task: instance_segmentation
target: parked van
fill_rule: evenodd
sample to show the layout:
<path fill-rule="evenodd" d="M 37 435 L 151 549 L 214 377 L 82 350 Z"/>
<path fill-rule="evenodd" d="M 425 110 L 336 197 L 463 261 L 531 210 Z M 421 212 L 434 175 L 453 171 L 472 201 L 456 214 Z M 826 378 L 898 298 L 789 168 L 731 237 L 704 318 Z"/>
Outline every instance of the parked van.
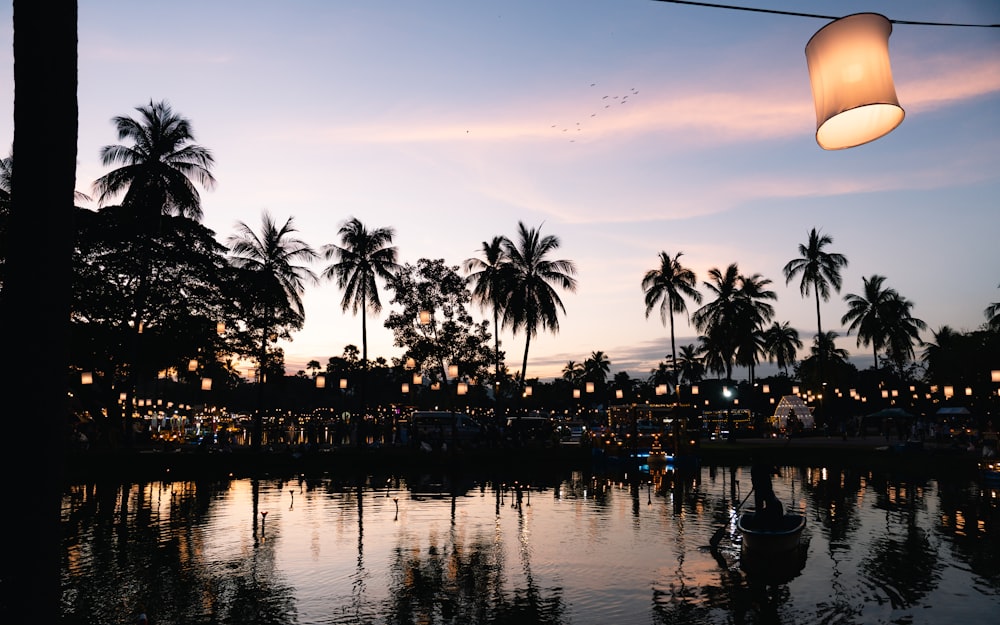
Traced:
<path fill-rule="evenodd" d="M 410 428 L 411 436 L 420 442 L 425 442 L 434 446 L 438 445 L 442 442 L 449 444 L 453 442 L 460 445 L 468 445 L 478 442 L 482 433 L 482 426 L 474 419 L 465 413 L 446 411 L 415 411 L 410 418 Z"/>

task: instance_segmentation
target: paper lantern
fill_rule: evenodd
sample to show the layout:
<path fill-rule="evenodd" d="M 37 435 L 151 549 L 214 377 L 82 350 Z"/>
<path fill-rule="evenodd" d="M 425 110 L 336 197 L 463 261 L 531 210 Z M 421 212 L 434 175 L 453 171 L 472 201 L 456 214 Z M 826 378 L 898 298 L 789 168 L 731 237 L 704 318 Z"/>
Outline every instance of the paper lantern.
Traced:
<path fill-rule="evenodd" d="M 217 324 L 216 328 L 217 334 L 221 335 L 225 333 L 226 327 L 226 326 L 225 322 L 221 321 L 220 320 Z"/>
<path fill-rule="evenodd" d="M 188 371 L 190 372 L 194 372 L 197 370 L 198 366 L 198 361 L 195 359 L 190 359 L 188 365 Z"/>
<path fill-rule="evenodd" d="M 581 393 L 579 389 L 573 389 L 573 398 L 575 399 L 579 399 L 581 395 Z"/>
<path fill-rule="evenodd" d="M 595 386 L 593 382 L 587 382 L 586 385 L 586 392 L 589 393 L 593 393 L 595 389 Z"/>
<path fill-rule="evenodd" d="M 81 385 L 93 385 L 93 374 L 90 372 L 81 372 Z"/>
<path fill-rule="evenodd" d="M 422 375 L 419 373 L 414 373 L 412 379 L 413 384 L 416 385 L 421 385 L 422 383 Z"/>
<path fill-rule="evenodd" d="M 203 378 L 201 382 L 201 389 L 205 391 L 210 391 L 212 387 L 212 378 Z"/>
<path fill-rule="evenodd" d="M 339 381 L 339 388 L 343 390 L 347 388 L 348 386 L 348 380 L 345 378 L 341 378 Z"/>
<path fill-rule="evenodd" d="M 458 377 L 459 373 L 459 369 L 458 366 L 453 364 L 454 365 L 449 365 L 448 369 L 448 373 L 449 377 L 454 378 Z"/>
<path fill-rule="evenodd" d="M 525 396 L 532 396 L 533 389 L 530 385 L 525 387 Z"/>
<path fill-rule="evenodd" d="M 325 388 L 326 384 L 325 376 L 321 375 L 317 375 L 315 379 L 315 386 L 320 389 Z"/>
<path fill-rule="evenodd" d="M 457 395 L 463 395 L 467 394 L 468 388 L 468 384 L 465 382 L 459 382 L 457 386 Z"/>
<path fill-rule="evenodd" d="M 624 390 L 619 389 L 617 390 L 616 391 L 616 398 L 619 399 L 623 399 L 624 394 L 623 391 Z"/>
<path fill-rule="evenodd" d="M 401 392 L 405 394 L 409 393 L 410 387 L 408 383 L 402 383 L 401 388 Z"/>
<path fill-rule="evenodd" d="M 889 59 L 888 40 L 893 27 L 887 17 L 874 13 L 859 13 L 833 21 L 815 33 L 806 46 L 805 51 L 817 118 L 816 141 L 823 149 L 835 150 L 853 147 L 872 141 L 890 132 L 902 122 L 905 113 L 899 104 L 895 91 Z"/>
<path fill-rule="evenodd" d="M 426 325 L 430 323 L 430 312 L 426 310 L 421 310 L 419 313 L 419 323 L 422 325 Z"/>
<path fill-rule="evenodd" d="M 655 391 L 656 395 L 666 395 L 667 393 L 667 385 L 665 384 L 661 384 L 656 386 Z"/>

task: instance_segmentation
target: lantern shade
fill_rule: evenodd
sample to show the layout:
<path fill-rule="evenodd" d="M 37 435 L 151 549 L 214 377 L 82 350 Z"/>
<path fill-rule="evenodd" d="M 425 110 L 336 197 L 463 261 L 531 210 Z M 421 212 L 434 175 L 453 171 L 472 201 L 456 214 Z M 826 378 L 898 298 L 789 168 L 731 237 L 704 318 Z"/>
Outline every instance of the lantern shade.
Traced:
<path fill-rule="evenodd" d="M 466 382 L 459 382 L 457 386 L 457 395 L 466 395 L 468 390 L 468 386 Z"/>
<path fill-rule="evenodd" d="M 580 389 L 573 389 L 573 398 L 575 399 L 579 399 L 581 395 Z"/>
<path fill-rule="evenodd" d="M 406 360 L 405 368 L 408 369 L 412 370 L 416 367 L 416 363 L 414 358 L 411 357 Z"/>
<path fill-rule="evenodd" d="M 889 58 L 888 41 L 893 26 L 885 16 L 874 13 L 859 13 L 833 21 L 815 33 L 806 46 L 805 51 L 817 118 L 816 141 L 823 149 L 836 150 L 854 147 L 874 140 L 890 132 L 902 122 L 905 114 L 898 101 L 893 82 Z"/>
<path fill-rule="evenodd" d="M 93 384 L 93 374 L 90 372 L 81 372 L 81 385 L 89 385 Z"/>
<path fill-rule="evenodd" d="M 422 383 L 422 375 L 419 373 L 414 373 L 412 378 L 413 384 L 417 385 L 421 385 Z"/>
<path fill-rule="evenodd" d="M 529 385 L 525 387 L 524 392 L 525 396 L 532 396 L 533 390 L 532 386 Z"/>
<path fill-rule="evenodd" d="M 409 393 L 410 387 L 408 383 L 402 383 L 401 386 L 401 392 L 405 394 Z"/>
<path fill-rule="evenodd" d="M 618 399 L 622 399 L 624 395 L 623 390 L 619 389 L 617 390 L 616 391 L 616 398 Z"/>
<path fill-rule="evenodd" d="M 195 359 L 190 359 L 188 365 L 188 371 L 191 372 L 197 371 L 198 365 L 198 361 Z"/>
<path fill-rule="evenodd" d="M 586 385 L 586 392 L 589 393 L 593 393 L 595 390 L 595 386 L 593 382 L 587 382 Z"/>
<path fill-rule="evenodd" d="M 459 374 L 459 370 L 458 365 L 449 365 L 448 369 L 448 373 L 449 377 L 456 378 Z"/>
<path fill-rule="evenodd" d="M 762 387 L 762 389 L 763 393 L 768 394 L 770 393 L 770 388 L 768 384 L 764 384 Z"/>
<path fill-rule="evenodd" d="M 667 385 L 665 384 L 661 384 L 656 386 L 655 391 L 656 395 L 666 395 L 667 393 Z"/>
<path fill-rule="evenodd" d="M 201 381 L 201 389 L 207 391 L 211 390 L 212 386 L 212 378 L 203 378 Z"/>
<path fill-rule="evenodd" d="M 315 384 L 316 388 L 321 388 L 319 389 L 325 388 L 326 384 L 326 380 L 325 376 L 321 375 L 317 375 L 315 378 Z"/>
<path fill-rule="evenodd" d="M 430 323 L 430 312 L 426 310 L 420 310 L 419 313 L 419 323 L 422 325 L 426 325 Z"/>
<path fill-rule="evenodd" d="M 340 389 L 346 389 L 348 386 L 348 380 L 345 378 L 341 378 L 339 382 L 339 385 Z"/>
<path fill-rule="evenodd" d="M 217 334 L 221 335 L 224 334 L 226 329 L 226 325 L 224 321 L 218 321 L 216 327 Z"/>

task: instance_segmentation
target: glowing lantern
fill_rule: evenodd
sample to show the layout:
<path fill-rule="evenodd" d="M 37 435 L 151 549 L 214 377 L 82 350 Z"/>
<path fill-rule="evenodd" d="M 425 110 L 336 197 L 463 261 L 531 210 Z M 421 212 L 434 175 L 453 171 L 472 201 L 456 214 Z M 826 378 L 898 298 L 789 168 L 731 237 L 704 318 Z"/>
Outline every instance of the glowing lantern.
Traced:
<path fill-rule="evenodd" d="M 805 51 L 817 118 L 816 141 L 823 149 L 836 150 L 857 146 L 874 140 L 890 132 L 902 122 L 905 113 L 900 106 L 895 92 L 889 58 L 888 41 L 892 28 L 890 21 L 882 15 L 871 13 L 859 13 L 833 21 L 815 33 L 806 46 Z"/>

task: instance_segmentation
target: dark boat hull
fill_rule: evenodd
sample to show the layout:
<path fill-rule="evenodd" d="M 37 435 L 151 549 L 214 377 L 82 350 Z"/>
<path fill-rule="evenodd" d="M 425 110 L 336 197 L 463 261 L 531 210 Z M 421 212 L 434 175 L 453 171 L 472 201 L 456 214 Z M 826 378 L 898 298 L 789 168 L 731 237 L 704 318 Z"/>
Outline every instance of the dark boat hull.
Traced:
<path fill-rule="evenodd" d="M 805 526 L 805 516 L 797 514 L 786 514 L 776 526 L 764 527 L 757 521 L 753 512 L 745 512 L 739 516 L 737 524 L 742 536 L 743 548 L 758 553 L 782 553 L 794 550 L 798 546 L 800 538 Z"/>

